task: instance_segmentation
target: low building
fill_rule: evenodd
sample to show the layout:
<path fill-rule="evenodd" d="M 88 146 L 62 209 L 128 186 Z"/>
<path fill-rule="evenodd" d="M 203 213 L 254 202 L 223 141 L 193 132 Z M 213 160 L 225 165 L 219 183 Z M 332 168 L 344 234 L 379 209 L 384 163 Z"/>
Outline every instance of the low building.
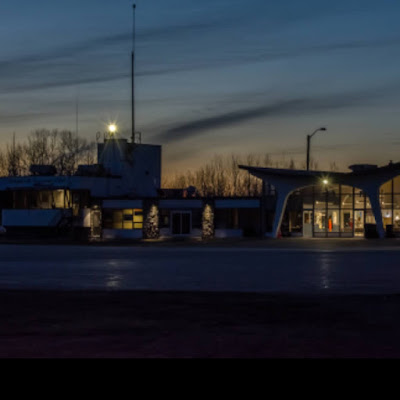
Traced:
<path fill-rule="evenodd" d="M 292 170 L 239 166 L 264 182 L 264 196 L 249 198 L 201 198 L 194 187 L 183 189 L 161 189 L 161 146 L 131 143 L 124 139 L 110 137 L 98 145 L 98 165 L 80 166 L 74 176 L 57 176 L 53 166 L 31 166 L 31 176 L 0 178 L 0 193 L 1 225 L 5 227 L 8 235 L 69 235 L 78 239 L 88 238 L 108 240 L 139 240 L 145 238 L 218 238 L 298 236 L 308 238 L 393 236 L 400 235 L 400 163 L 379 167 L 372 165 L 353 165 L 349 173 Z"/>
<path fill-rule="evenodd" d="M 38 234 L 71 233 L 78 237 L 86 237 L 101 238 L 103 234 L 107 238 L 142 238 L 143 222 L 143 198 L 157 198 L 161 180 L 161 146 L 134 143 L 111 137 L 98 145 L 98 165 L 80 166 L 74 176 L 55 176 L 56 171 L 50 166 L 37 166 L 31 169 L 32 176 L 0 178 L 0 201 L 1 217 L 0 224 L 6 228 L 8 234 Z M 127 229 L 133 231 L 128 234 Z"/>
<path fill-rule="evenodd" d="M 252 236 L 259 236 L 261 231 L 260 207 L 261 201 L 257 198 L 173 198 L 169 199 L 160 199 L 159 203 L 160 223 L 160 237 L 192 237 L 203 238 L 206 229 L 206 223 L 212 226 L 212 237 L 221 238 Z"/>

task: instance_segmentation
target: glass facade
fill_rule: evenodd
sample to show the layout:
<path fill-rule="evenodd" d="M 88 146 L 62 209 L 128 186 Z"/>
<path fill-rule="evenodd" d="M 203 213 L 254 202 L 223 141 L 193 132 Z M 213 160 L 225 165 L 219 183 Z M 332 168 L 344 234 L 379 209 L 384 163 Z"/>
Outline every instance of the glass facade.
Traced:
<path fill-rule="evenodd" d="M 383 223 L 386 230 L 389 231 L 393 231 L 393 233 L 400 233 L 400 176 L 382 185 L 380 192 L 380 199 L 382 210 Z"/>
<path fill-rule="evenodd" d="M 57 190 L 27 190 L 13 191 L 12 194 L 13 199 L 12 202 L 14 209 L 64 209 L 71 208 L 71 191 L 66 189 L 59 189 Z"/>
<path fill-rule="evenodd" d="M 344 185 L 328 184 L 304 188 L 301 191 L 303 210 L 302 224 L 303 236 L 308 237 L 342 237 L 365 236 L 366 225 L 374 225 L 376 222 L 369 198 L 362 190 Z M 380 193 L 380 201 L 382 212 L 383 223 L 386 231 L 400 234 L 400 177 L 397 177 L 381 186 Z"/>

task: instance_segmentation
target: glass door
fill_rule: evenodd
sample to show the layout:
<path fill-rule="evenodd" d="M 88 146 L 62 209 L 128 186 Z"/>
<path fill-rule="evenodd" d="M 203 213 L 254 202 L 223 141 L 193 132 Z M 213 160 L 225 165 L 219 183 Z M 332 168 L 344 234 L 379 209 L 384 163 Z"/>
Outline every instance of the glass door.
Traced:
<path fill-rule="evenodd" d="M 355 210 L 354 215 L 354 232 L 355 236 L 364 236 L 364 210 Z"/>
<path fill-rule="evenodd" d="M 172 219 L 171 217 L 172 224 L 171 228 L 172 232 L 172 234 L 177 236 L 190 235 L 191 233 L 191 224 L 192 226 L 191 219 L 191 212 L 172 212 Z"/>
<path fill-rule="evenodd" d="M 327 218 L 327 225 L 328 237 L 339 237 L 340 227 L 340 216 L 339 209 L 328 209 Z"/>
<path fill-rule="evenodd" d="M 341 212 L 341 225 L 340 230 L 342 238 L 343 237 L 353 237 L 354 221 L 353 214 L 353 210 L 351 209 L 342 209 Z"/>
<path fill-rule="evenodd" d="M 327 235 L 327 214 L 326 210 L 315 210 L 314 232 L 314 237 L 326 237 Z"/>
<path fill-rule="evenodd" d="M 311 238 L 313 235 L 312 223 L 313 219 L 313 212 L 309 210 L 303 212 L 303 237 L 307 238 Z"/>

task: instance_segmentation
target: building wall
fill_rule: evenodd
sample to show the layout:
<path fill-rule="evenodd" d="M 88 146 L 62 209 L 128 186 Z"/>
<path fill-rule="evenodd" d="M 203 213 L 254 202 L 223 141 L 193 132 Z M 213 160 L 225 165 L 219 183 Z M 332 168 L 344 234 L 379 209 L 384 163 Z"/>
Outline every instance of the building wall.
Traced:
<path fill-rule="evenodd" d="M 161 146 L 153 145 L 128 143 L 127 139 L 108 139 L 103 143 L 98 144 L 98 162 L 102 164 L 107 173 L 112 175 L 121 177 L 123 194 L 127 196 L 136 197 L 156 197 L 161 185 Z"/>
<path fill-rule="evenodd" d="M 58 209 L 46 209 L 37 210 L 2 210 L 2 224 L 6 227 L 55 227 L 59 223 L 63 216 L 66 211 Z"/>
<path fill-rule="evenodd" d="M 224 199 L 161 199 L 159 202 L 159 209 L 160 231 L 161 237 L 166 237 L 179 236 L 179 230 L 174 232 L 173 223 L 174 215 L 179 214 L 186 214 L 190 213 L 191 223 L 191 232 L 187 236 L 201 237 L 203 233 L 204 212 L 206 204 L 212 205 L 212 209 L 214 230 L 214 236 L 218 238 L 249 236 L 255 236 L 260 235 L 261 231 L 260 208 L 260 199 L 234 198 L 228 198 Z M 178 223 L 180 222 L 178 217 Z"/>
<path fill-rule="evenodd" d="M 23 190 L 31 190 L 44 191 L 61 189 L 76 190 L 85 190 L 89 191 L 92 197 L 96 197 L 103 198 L 120 196 L 124 196 L 124 186 L 121 178 L 101 177 L 62 176 L 53 176 L 49 177 L 41 176 L 27 176 L 25 177 L 8 177 L 0 178 L 0 192 Z"/>

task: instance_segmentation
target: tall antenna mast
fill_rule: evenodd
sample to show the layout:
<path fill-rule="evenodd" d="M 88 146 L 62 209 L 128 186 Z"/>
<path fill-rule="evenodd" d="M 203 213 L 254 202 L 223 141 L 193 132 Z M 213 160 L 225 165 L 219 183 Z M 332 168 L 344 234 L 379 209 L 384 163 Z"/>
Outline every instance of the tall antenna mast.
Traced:
<path fill-rule="evenodd" d="M 132 143 L 135 143 L 135 47 L 136 25 L 136 4 L 133 4 L 133 21 L 132 44 L 132 48 L 131 71 L 131 78 L 132 88 L 131 86 L 132 91 L 131 96 L 132 128 Z"/>
<path fill-rule="evenodd" d="M 79 101 L 80 89 L 78 84 L 76 94 L 76 108 L 75 112 L 76 116 L 76 122 L 75 120 L 76 126 L 76 135 L 78 138 L 79 134 Z"/>

